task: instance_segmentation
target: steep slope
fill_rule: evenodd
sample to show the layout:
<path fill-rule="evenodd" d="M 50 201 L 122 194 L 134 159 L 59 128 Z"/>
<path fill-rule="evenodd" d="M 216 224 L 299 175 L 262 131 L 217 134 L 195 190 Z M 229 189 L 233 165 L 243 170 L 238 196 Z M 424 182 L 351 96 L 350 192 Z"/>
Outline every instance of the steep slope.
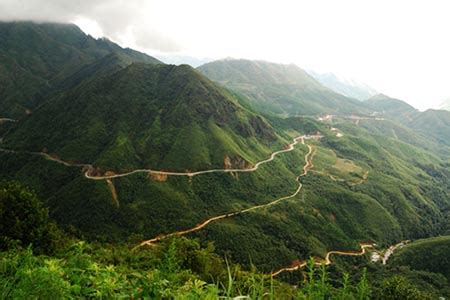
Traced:
<path fill-rule="evenodd" d="M 293 64 L 289 65 L 278 64 L 260 61 L 225 59 L 201 65 L 198 70 L 211 79 L 248 98 L 251 105 L 261 112 L 283 116 L 307 115 L 329 113 L 343 113 L 362 112 L 366 111 L 359 101 L 342 96 L 323 86 L 303 70 Z"/>
<path fill-rule="evenodd" d="M 270 152 L 268 146 L 276 146 L 278 140 L 270 126 L 260 117 L 242 108 L 231 96 L 188 66 L 133 64 L 126 68 L 110 74 L 110 58 L 107 65 L 101 60 L 93 67 L 89 67 L 74 78 L 87 74 L 96 78 L 83 81 L 77 86 L 54 97 L 21 122 L 21 126 L 4 137 L 4 147 L 33 151 L 45 150 L 67 160 L 92 163 L 99 167 L 120 171 L 141 167 L 175 170 L 197 169 L 223 166 L 226 157 L 248 164 Z M 106 75 L 102 76 L 100 66 L 104 66 Z"/>
<path fill-rule="evenodd" d="M 105 39 L 97 40 L 83 33 L 77 26 L 68 24 L 21 22 L 0 22 L 0 78 L 2 82 L 0 89 L 0 116 L 7 117 L 20 117 L 25 113 L 29 113 L 47 98 L 48 91 L 55 89 L 59 82 L 75 72 L 81 67 L 111 53 L 119 53 L 130 60 L 154 64 L 160 62 L 154 58 L 130 49 L 124 49 Z"/>
<path fill-rule="evenodd" d="M 341 78 L 332 73 L 325 73 L 323 74 L 312 71 L 307 72 L 312 76 L 324 86 L 329 88 L 334 91 L 345 96 L 363 101 L 364 100 L 368 99 L 377 94 L 376 90 L 370 87 L 366 84 L 352 80 Z"/>

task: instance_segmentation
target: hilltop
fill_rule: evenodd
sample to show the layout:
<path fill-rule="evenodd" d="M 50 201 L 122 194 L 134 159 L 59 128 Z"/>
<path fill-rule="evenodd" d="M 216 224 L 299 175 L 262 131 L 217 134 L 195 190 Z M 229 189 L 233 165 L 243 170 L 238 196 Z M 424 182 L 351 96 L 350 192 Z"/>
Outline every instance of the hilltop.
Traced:
<path fill-rule="evenodd" d="M 111 71 L 111 64 L 105 64 L 103 59 L 76 76 L 85 75 L 85 80 L 74 87 L 56 95 L 38 108 L 33 114 L 23 119 L 20 126 L 10 131 L 4 138 L 3 145 L 8 148 L 30 151 L 45 151 L 56 155 L 65 160 L 91 163 L 105 170 L 123 171 L 135 168 L 151 168 L 171 170 L 196 170 L 223 166 L 225 157 L 230 157 L 233 162 L 249 163 L 268 154 L 271 146 L 276 146 L 279 141 L 273 129 L 264 119 L 246 110 L 227 92 L 200 75 L 197 71 L 186 65 L 179 66 L 156 64 L 132 64 L 124 68 L 116 67 Z M 93 74 L 87 71 L 96 70 Z"/>
<path fill-rule="evenodd" d="M 131 61 L 157 64 L 162 63 L 154 58 L 131 49 L 125 49 L 106 39 L 95 39 L 84 33 L 76 26 L 72 24 L 17 22 L 0 22 L 0 78 L 3 84 L 0 90 L 0 116 L 4 117 L 17 118 L 30 113 L 41 104 L 47 100 L 48 93 L 58 90 L 60 82 L 86 65 L 109 54 L 116 53 L 125 57 Z"/>

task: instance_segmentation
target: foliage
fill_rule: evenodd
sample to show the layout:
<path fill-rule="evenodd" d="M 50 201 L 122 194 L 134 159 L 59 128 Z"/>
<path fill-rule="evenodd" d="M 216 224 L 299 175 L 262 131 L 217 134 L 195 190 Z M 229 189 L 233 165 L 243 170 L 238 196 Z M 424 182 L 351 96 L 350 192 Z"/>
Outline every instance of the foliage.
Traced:
<path fill-rule="evenodd" d="M 48 211 L 37 198 L 35 194 L 27 188 L 15 182 L 4 182 L 0 184 L 0 249 L 5 250 L 9 247 L 16 245 L 26 247 L 32 244 L 35 249 L 40 252 L 44 251 L 48 252 L 52 250 L 54 240 L 56 231 L 55 227 L 50 221 L 48 217 Z"/>
<path fill-rule="evenodd" d="M 383 282 L 381 293 L 380 295 L 382 299 L 405 300 L 422 300 L 433 299 L 433 297 L 426 292 L 422 292 L 412 285 L 406 280 L 402 277 L 393 277 L 388 279 Z"/>
<path fill-rule="evenodd" d="M 55 256 L 35 255 L 31 248 L 12 250 L 0 253 L 0 299 L 29 299 L 106 298 L 185 299 L 247 298 L 252 299 L 304 299 L 313 300 L 326 299 L 359 300 L 375 298 L 386 299 L 430 299 L 427 294 L 422 292 L 401 277 L 394 277 L 384 281 L 381 290 L 373 294 L 365 269 L 354 282 L 346 272 L 340 280 L 330 280 L 330 273 L 324 265 L 316 267 L 312 257 L 304 274 L 304 280 L 298 283 L 298 289 L 286 284 L 270 276 L 260 273 L 255 269 L 244 271 L 237 265 L 224 260 L 215 254 L 210 246 L 204 248 L 200 247 L 197 241 L 181 238 L 165 242 L 148 249 L 130 250 L 127 245 L 90 244 L 80 241 L 75 241 L 60 249 Z M 205 263 L 211 267 L 205 269 Z"/>
<path fill-rule="evenodd" d="M 443 236 L 439 237 L 424 239 L 415 241 L 407 245 L 402 249 L 393 257 L 392 264 L 395 266 L 409 266 L 411 269 L 443 274 L 450 282 L 450 259 L 449 255 L 450 251 L 450 236 Z"/>

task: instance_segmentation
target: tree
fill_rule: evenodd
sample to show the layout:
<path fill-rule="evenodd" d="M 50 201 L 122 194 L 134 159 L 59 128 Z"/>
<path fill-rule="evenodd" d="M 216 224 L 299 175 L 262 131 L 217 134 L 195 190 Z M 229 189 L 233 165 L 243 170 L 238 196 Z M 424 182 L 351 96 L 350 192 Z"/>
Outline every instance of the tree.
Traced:
<path fill-rule="evenodd" d="M 412 300 L 422 300 L 433 299 L 432 296 L 419 290 L 408 281 L 404 278 L 399 276 L 394 276 L 394 277 L 384 280 L 382 285 L 381 294 L 381 298 L 384 299 Z"/>
<path fill-rule="evenodd" d="M 37 198 L 36 194 L 29 189 L 16 182 L 5 182 L 0 184 L 0 249 L 5 250 L 13 245 L 27 246 L 32 244 L 35 251 L 48 251 L 51 249 L 52 239 L 51 235 L 53 231 L 48 215 L 48 211 Z"/>

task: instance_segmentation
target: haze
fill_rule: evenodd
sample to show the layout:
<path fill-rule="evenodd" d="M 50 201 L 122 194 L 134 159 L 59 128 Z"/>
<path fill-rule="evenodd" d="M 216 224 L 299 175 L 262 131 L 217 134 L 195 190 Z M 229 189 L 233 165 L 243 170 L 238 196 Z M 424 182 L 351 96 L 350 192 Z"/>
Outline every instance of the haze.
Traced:
<path fill-rule="evenodd" d="M 447 1 L 327 1 L 323 0 L 315 1 L 208 1 L 204 0 L 186 1 L 177 0 L 155 1 L 133 0 L 92 1 L 40 0 L 19 1 L 15 0 L 0 0 L 0 20 L 23 20 L 73 22 L 95 37 L 105 36 L 122 45 L 134 48 L 158 57 L 177 56 L 190 56 L 197 61 L 227 57 L 257 59 L 285 63 L 294 63 L 303 68 L 323 72 L 329 72 L 363 81 L 382 93 L 404 100 L 422 110 L 436 106 L 445 98 L 450 96 L 448 80 L 450 41 L 447 36 L 450 25 L 448 14 L 450 6 Z"/>

